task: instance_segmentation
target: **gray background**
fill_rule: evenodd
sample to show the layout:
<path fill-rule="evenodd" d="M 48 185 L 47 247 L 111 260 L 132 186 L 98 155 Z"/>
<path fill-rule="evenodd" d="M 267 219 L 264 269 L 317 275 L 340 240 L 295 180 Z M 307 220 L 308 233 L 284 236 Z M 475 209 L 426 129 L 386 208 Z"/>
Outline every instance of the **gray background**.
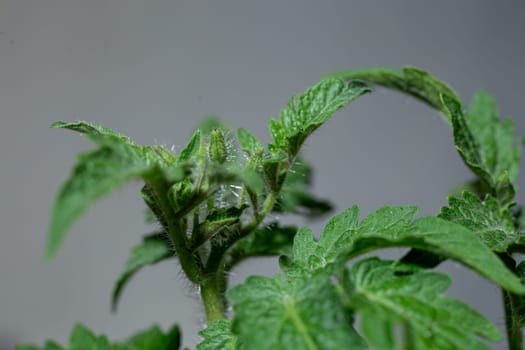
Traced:
<path fill-rule="evenodd" d="M 64 342 L 73 324 L 78 321 L 118 339 L 158 321 L 164 328 L 176 321 L 183 327 L 185 344 L 192 347 L 198 340 L 196 333 L 203 325 L 203 314 L 194 288 L 184 281 L 174 261 L 142 271 L 126 289 L 117 315 L 109 312 L 110 291 L 130 249 L 149 228 L 142 222 L 143 207 L 138 195 L 140 184 L 135 182 L 96 204 L 74 227 L 57 258 L 50 264 L 41 263 L 50 206 L 57 188 L 68 174 L 77 153 L 91 146 L 75 133 L 48 129 L 52 121 L 84 119 L 105 124 L 145 144 L 184 145 L 193 127 L 204 115 L 215 113 L 234 126 L 247 128 L 267 142 L 266 118 L 277 114 L 292 93 L 302 92 L 324 73 L 335 70 L 379 66 L 415 65 L 427 69 L 453 86 L 468 101 L 478 87 L 487 88 L 496 98 L 503 116 L 514 116 L 519 134 L 525 135 L 523 113 L 525 2 L 519 1 L 272 1 L 2 0 L 0 4 L 0 179 L 0 349 L 11 349 L 16 342 L 42 342 L 50 336 Z M 339 210 L 360 203 L 364 214 L 382 205 L 415 204 L 421 206 L 421 214 L 437 214 L 450 188 L 471 177 L 452 146 L 450 131 L 435 112 L 405 96 L 382 90 L 350 104 L 306 143 L 306 158 L 317 167 L 315 193 L 333 199 Z M 498 288 L 455 264 L 447 263 L 442 268 L 452 273 L 456 281 L 448 293 L 466 299 L 500 326 L 504 326 Z M 249 273 L 274 274 L 278 266 L 273 259 L 243 264 L 232 277 L 239 282 Z M 524 176 L 519 177 L 520 188 L 524 188 Z M 318 231 L 322 222 L 311 224 Z"/>

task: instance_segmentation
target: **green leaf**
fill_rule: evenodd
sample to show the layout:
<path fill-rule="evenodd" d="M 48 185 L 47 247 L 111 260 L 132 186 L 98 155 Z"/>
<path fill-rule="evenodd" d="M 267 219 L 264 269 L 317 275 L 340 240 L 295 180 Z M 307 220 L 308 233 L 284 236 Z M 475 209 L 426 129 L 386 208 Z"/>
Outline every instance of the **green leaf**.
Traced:
<path fill-rule="evenodd" d="M 140 270 L 144 267 L 149 265 L 153 265 L 164 260 L 174 257 L 174 253 L 169 241 L 163 234 L 154 234 L 156 235 L 146 236 L 141 244 L 132 248 L 130 257 L 128 259 L 123 270 L 120 275 L 116 283 L 112 296 L 112 308 L 115 312 L 121 294 L 125 286 L 131 278 Z"/>
<path fill-rule="evenodd" d="M 443 219 L 460 224 L 468 228 L 473 232 L 479 235 L 484 243 L 491 249 L 496 252 L 506 252 L 509 246 L 516 242 L 517 236 L 510 210 L 501 207 L 494 197 L 487 195 L 483 201 L 473 193 L 463 192 L 462 198 L 453 197 L 449 197 L 449 207 L 443 207 L 439 215 Z"/>
<path fill-rule="evenodd" d="M 334 115 L 336 111 L 355 99 L 371 90 L 366 84 L 357 81 L 353 81 L 347 84 L 340 80 L 336 79 L 325 79 L 309 89 L 304 93 L 297 96 L 292 96 L 287 105 L 280 113 L 280 117 L 278 121 L 273 119 L 269 121 L 269 128 L 276 147 L 285 151 L 292 159 L 299 151 L 300 147 L 306 138 Z"/>
<path fill-rule="evenodd" d="M 233 207 L 216 208 L 210 211 L 205 220 L 199 225 L 198 230 L 202 241 L 195 242 L 193 246 L 195 248 L 201 245 L 206 241 L 212 239 L 216 242 L 221 242 L 223 239 L 222 234 L 226 234 L 237 231 L 240 222 L 240 218 L 243 212 L 246 208 L 246 206 L 239 207 Z"/>
<path fill-rule="evenodd" d="M 262 154 L 264 150 L 263 146 L 259 140 L 245 129 L 239 128 L 237 131 L 237 136 L 240 147 L 245 152 L 251 157 Z"/>
<path fill-rule="evenodd" d="M 413 96 L 442 112 L 448 122 L 452 125 L 455 145 L 467 166 L 483 181 L 490 191 L 502 204 L 511 207 L 515 192 L 512 182 L 516 179 L 518 173 L 520 153 L 519 146 L 514 147 L 514 129 L 510 119 L 500 124 L 495 104 L 491 97 L 486 92 L 479 92 L 475 97 L 467 117 L 463 114 L 463 107 L 460 98 L 451 88 L 428 73 L 419 69 L 406 66 L 403 70 L 383 68 L 333 73 L 329 76 L 345 79 L 359 79 L 399 91 Z"/>
<path fill-rule="evenodd" d="M 201 137 L 201 133 L 200 129 L 197 129 L 191 137 L 189 141 L 185 147 L 180 153 L 179 155 L 178 162 L 180 163 L 191 160 L 192 157 L 196 156 L 201 146 L 200 143 Z"/>
<path fill-rule="evenodd" d="M 517 178 L 519 168 L 520 154 L 520 145 L 514 145 L 515 141 L 514 128 L 512 120 L 508 119 L 502 122 L 500 120 L 495 102 L 491 96 L 485 91 L 478 91 L 475 95 L 466 117 L 466 121 L 469 128 L 479 144 L 479 150 L 481 161 L 489 171 L 493 179 L 497 179 L 507 171 L 510 180 L 513 181 Z"/>
<path fill-rule="evenodd" d="M 319 269 L 327 269 L 331 265 L 339 263 L 341 259 L 347 260 L 359 255 L 373 250 L 390 247 L 409 247 L 425 250 L 457 261 L 467 266 L 506 289 L 521 294 L 525 293 L 525 288 L 511 271 L 507 269 L 498 257 L 471 231 L 465 227 L 436 217 L 425 217 L 412 221 L 413 217 L 417 211 L 417 207 L 407 206 L 394 207 L 390 206 L 383 207 L 372 213 L 359 223 L 359 209 L 356 205 L 329 220 L 322 232 L 318 243 L 313 238 L 312 230 L 305 228 L 300 229 L 294 240 L 293 260 L 281 259 L 282 267 L 289 277 L 302 276 L 313 272 Z"/>
<path fill-rule="evenodd" d="M 449 111 L 452 118 L 452 122 L 454 141 L 456 147 L 466 165 L 476 174 L 494 196 L 495 196 L 502 206 L 511 207 L 514 202 L 515 190 L 513 185 L 509 176 L 509 169 L 505 169 L 498 173 L 491 169 L 491 165 L 485 161 L 492 157 L 491 153 L 495 150 L 497 153 L 508 154 L 501 158 L 509 157 L 510 153 L 513 161 L 519 161 L 519 152 L 511 149 L 499 149 L 497 143 L 491 144 L 494 140 L 490 140 L 486 136 L 478 138 L 469 127 L 470 123 L 476 124 L 482 124 L 485 117 L 481 116 L 479 121 L 467 122 L 461 107 L 456 100 L 451 99 L 447 96 L 443 95 L 443 102 L 445 106 Z M 509 135 L 505 134 L 498 143 L 503 144 L 507 144 Z M 512 171 L 517 174 L 517 170 L 512 167 Z M 477 125 L 478 129 L 485 126 Z M 492 159 L 491 162 L 495 162 L 498 160 Z"/>
<path fill-rule="evenodd" d="M 39 347 L 32 345 L 18 345 L 16 346 L 16 350 L 64 350 L 64 348 L 62 347 L 57 343 L 53 341 L 48 340 L 43 347 Z"/>
<path fill-rule="evenodd" d="M 491 349 L 477 337 L 483 337 L 496 342 L 500 339 L 498 328 L 476 311 L 460 301 L 446 296 L 442 293 L 450 286 L 450 279 L 447 275 L 392 261 L 383 261 L 375 257 L 364 259 L 353 265 L 345 277 L 343 283 L 350 307 L 357 312 L 361 319 L 363 335 L 374 349 L 387 350 L 398 348 L 421 350 L 434 349 L 438 350 L 461 349 Z M 404 340 L 396 339 L 396 327 L 401 326 L 407 336 Z"/>
<path fill-rule="evenodd" d="M 90 330 L 81 324 L 77 324 L 74 328 L 72 332 L 70 337 L 70 341 L 69 350 L 111 350 L 111 345 L 108 339 L 105 335 L 97 336 Z"/>
<path fill-rule="evenodd" d="M 434 108 L 442 112 L 445 119 L 450 125 L 451 121 L 451 116 L 448 110 L 443 104 L 441 100 L 441 95 L 446 95 L 460 103 L 460 99 L 456 92 L 447 85 L 430 74 L 420 69 L 413 67 L 404 67 L 403 69 L 389 68 L 376 68 L 361 70 L 346 71 L 329 74 L 329 77 L 337 78 L 347 80 L 357 79 L 405 93 L 414 97 Z"/>
<path fill-rule="evenodd" d="M 227 257 L 227 270 L 231 270 L 236 265 L 247 258 L 261 256 L 290 255 L 294 237 L 298 229 L 293 226 L 280 226 L 276 223 L 272 223 L 258 229 L 236 242 L 229 251 Z"/>
<path fill-rule="evenodd" d="M 57 121 L 52 124 L 50 128 L 61 128 L 70 130 L 74 131 L 88 135 L 97 136 L 106 136 L 113 137 L 125 143 L 134 144 L 128 136 L 127 136 L 112 130 L 104 126 L 96 124 L 83 121 L 74 122 L 70 123 L 70 122 Z"/>
<path fill-rule="evenodd" d="M 228 320 L 217 320 L 205 329 L 200 331 L 199 335 L 204 338 L 202 342 L 197 345 L 197 350 L 233 350 L 237 349 L 237 338 L 231 331 L 231 322 Z"/>
<path fill-rule="evenodd" d="M 291 213 L 301 215 L 310 218 L 314 218 L 323 215 L 332 210 L 332 204 L 327 200 L 319 199 L 309 192 L 312 182 L 312 166 L 299 157 L 293 164 L 287 174 L 278 197 L 276 204 L 272 209 L 273 212 L 280 213 Z"/>
<path fill-rule="evenodd" d="M 243 170 L 235 172 L 240 181 L 244 184 L 248 191 L 250 191 L 255 196 L 264 192 L 264 181 L 261 175 L 257 171 L 247 168 Z"/>
<path fill-rule="evenodd" d="M 151 157 L 145 149 L 133 145 L 115 143 L 111 147 L 103 146 L 97 150 L 80 155 L 71 175 L 62 186 L 56 198 L 52 214 L 49 230 L 49 236 L 46 249 L 46 257 L 50 258 L 54 256 L 65 237 L 66 233 L 76 219 L 80 217 L 93 201 L 103 196 L 110 193 L 134 178 L 149 178 L 158 169 L 156 161 Z"/>
<path fill-rule="evenodd" d="M 177 350 L 180 346 L 180 331 L 177 326 L 173 326 L 168 332 L 164 333 L 158 325 L 154 325 L 146 330 L 139 332 L 124 342 L 118 343 L 118 347 L 112 349 L 115 350 Z"/>
<path fill-rule="evenodd" d="M 234 313 L 232 328 L 233 332 L 239 336 L 240 343 L 249 345 L 250 349 L 266 350 L 293 349 L 325 350 L 338 349 L 364 349 L 365 345 L 352 327 L 350 317 L 345 311 L 340 299 L 331 283 L 329 276 L 325 274 L 316 274 L 310 278 L 296 283 L 290 283 L 281 276 L 277 276 L 273 279 L 257 276 L 248 277 L 244 283 L 236 286 L 227 292 L 228 298 L 232 301 Z"/>
<path fill-rule="evenodd" d="M 140 146 L 135 144 L 127 137 L 102 126 L 83 122 L 72 123 L 56 122 L 51 127 L 58 128 L 65 128 L 86 134 L 89 139 L 99 145 L 98 149 L 80 155 L 71 175 L 62 186 L 56 197 L 49 227 L 49 235 L 45 255 L 49 259 L 55 255 L 65 237 L 68 230 L 72 225 L 96 199 L 115 190 L 133 178 L 140 178 L 148 182 L 166 181 L 171 182 L 179 180 L 184 174 L 182 168 L 174 166 L 175 155 L 159 146 Z"/>
<path fill-rule="evenodd" d="M 43 348 L 30 345 L 21 345 L 17 346 L 17 350 L 153 350 L 177 350 L 180 346 L 180 333 L 177 326 L 172 327 L 166 334 L 159 327 L 155 325 L 146 330 L 139 332 L 126 341 L 111 343 L 105 335 L 98 336 L 82 324 L 77 324 L 73 329 L 69 341 L 69 346 L 63 347 L 52 341 L 47 341 Z"/>

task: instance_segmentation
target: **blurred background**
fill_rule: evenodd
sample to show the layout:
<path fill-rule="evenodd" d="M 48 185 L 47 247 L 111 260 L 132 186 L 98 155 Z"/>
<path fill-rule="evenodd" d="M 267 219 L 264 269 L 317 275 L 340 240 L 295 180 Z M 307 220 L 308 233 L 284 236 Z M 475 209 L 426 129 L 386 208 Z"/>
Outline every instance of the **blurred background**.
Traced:
<path fill-rule="evenodd" d="M 68 175 L 77 153 L 92 146 L 76 133 L 48 129 L 53 120 L 85 120 L 103 124 L 128 135 L 138 143 L 182 147 L 202 117 L 216 113 L 232 126 L 247 128 L 264 141 L 269 141 L 266 119 L 277 114 L 292 94 L 304 91 L 328 71 L 369 67 L 414 65 L 426 69 L 453 86 L 467 102 L 478 88 L 487 89 L 497 100 L 502 117 L 513 116 L 518 134 L 525 135 L 523 112 L 525 45 L 525 2 L 515 1 L 310 1 L 90 0 L 0 0 L 0 350 L 6 350 L 21 342 L 42 344 L 47 337 L 65 342 L 74 323 L 81 322 L 118 340 L 157 321 L 165 328 L 176 322 L 183 328 L 183 343 L 193 349 L 204 321 L 196 290 L 182 278 L 179 267 L 172 261 L 142 270 L 125 290 L 117 314 L 110 313 L 110 292 L 131 248 L 151 229 L 144 222 L 138 181 L 99 202 L 75 225 L 55 261 L 44 265 L 42 255 L 50 209 L 56 189 Z M 336 212 L 358 203 L 364 215 L 383 205 L 418 204 L 421 215 L 437 214 L 452 187 L 472 178 L 453 147 L 450 130 L 436 112 L 407 97 L 382 89 L 349 105 L 311 137 L 305 146 L 305 158 L 315 166 L 315 194 L 334 200 Z M 495 286 L 452 262 L 439 267 L 453 274 L 454 282 L 448 294 L 464 299 L 503 328 L 500 292 Z M 252 273 L 272 275 L 278 270 L 275 258 L 246 262 L 231 276 L 236 284 Z M 309 223 L 318 233 L 323 221 Z M 524 175 L 519 175 L 519 188 L 525 188 Z M 386 256 L 398 256 L 400 251 L 387 251 Z M 518 201 L 525 202 L 524 192 L 519 192 Z M 285 221 L 306 224 L 294 217 Z"/>

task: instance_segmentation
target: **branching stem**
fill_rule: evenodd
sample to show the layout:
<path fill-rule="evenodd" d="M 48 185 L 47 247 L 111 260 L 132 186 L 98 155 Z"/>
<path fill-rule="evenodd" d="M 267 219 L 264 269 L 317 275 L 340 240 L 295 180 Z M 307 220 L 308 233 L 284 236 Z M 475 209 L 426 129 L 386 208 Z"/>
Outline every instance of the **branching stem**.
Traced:
<path fill-rule="evenodd" d="M 166 219 L 168 226 L 168 235 L 175 248 L 177 254 L 182 268 L 189 280 L 195 283 L 199 283 L 199 279 L 201 274 L 200 269 L 195 258 L 189 249 L 186 234 L 180 229 L 180 222 L 175 215 L 166 196 L 167 190 L 166 186 L 155 184 L 151 184 L 157 197 L 159 203 L 164 216 Z"/>

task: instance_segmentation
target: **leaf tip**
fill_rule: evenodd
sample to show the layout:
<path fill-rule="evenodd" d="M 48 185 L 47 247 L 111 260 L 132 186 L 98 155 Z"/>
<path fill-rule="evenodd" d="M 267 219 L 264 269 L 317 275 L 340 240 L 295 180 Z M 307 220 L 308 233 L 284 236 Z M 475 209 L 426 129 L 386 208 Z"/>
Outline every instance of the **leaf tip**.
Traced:
<path fill-rule="evenodd" d="M 53 122 L 50 126 L 50 128 L 55 129 L 65 127 L 63 126 L 67 124 L 67 123 L 63 121 L 57 121 Z"/>

